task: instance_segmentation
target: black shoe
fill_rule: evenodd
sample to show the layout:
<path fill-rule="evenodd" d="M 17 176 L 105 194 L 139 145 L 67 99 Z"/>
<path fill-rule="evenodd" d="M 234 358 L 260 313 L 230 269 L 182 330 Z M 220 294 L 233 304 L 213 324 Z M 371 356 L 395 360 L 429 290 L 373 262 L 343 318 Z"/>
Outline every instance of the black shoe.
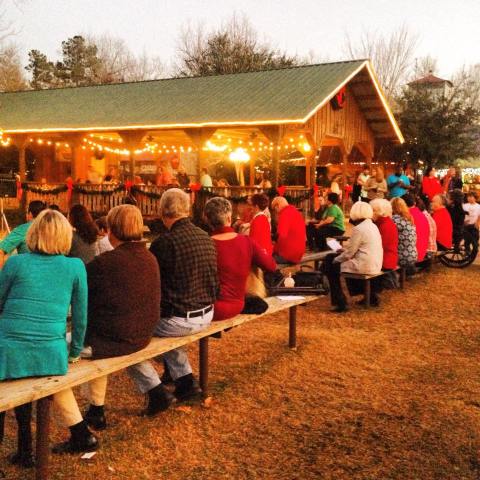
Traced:
<path fill-rule="evenodd" d="M 75 453 L 80 453 L 91 452 L 96 451 L 99 447 L 99 442 L 97 438 L 90 432 L 89 435 L 81 439 L 81 440 L 71 437 L 68 441 L 56 444 L 52 449 L 52 452 L 56 454 Z"/>
<path fill-rule="evenodd" d="M 99 442 L 95 436 L 90 431 L 85 420 L 83 420 L 77 424 L 70 427 L 71 436 L 69 440 L 55 445 L 52 449 L 53 453 L 59 454 L 70 453 L 79 453 L 96 451 L 99 447 Z"/>
<path fill-rule="evenodd" d="M 97 431 L 102 431 L 106 429 L 107 425 L 106 417 L 104 413 L 104 409 L 103 406 L 98 406 L 90 405 L 89 410 L 85 413 L 84 418 L 88 426 L 92 428 Z"/>
<path fill-rule="evenodd" d="M 179 378 L 175 381 L 176 387 L 174 394 L 178 401 L 185 401 L 195 399 L 201 396 L 202 392 L 197 381 L 192 374 L 189 374 Z"/>
<path fill-rule="evenodd" d="M 160 384 L 147 392 L 148 398 L 148 402 L 147 407 L 143 413 L 143 415 L 148 416 L 154 416 L 159 413 L 168 409 L 172 404 L 176 402 L 175 396 L 170 393 L 163 385 L 164 384 Z"/>
<path fill-rule="evenodd" d="M 27 468 L 32 468 L 35 466 L 35 462 L 34 457 L 32 452 L 26 453 L 21 453 L 17 452 L 8 456 L 8 460 L 12 465 L 16 465 L 20 467 Z"/>
<path fill-rule="evenodd" d="M 340 305 L 335 307 L 330 310 L 333 313 L 343 313 L 348 311 L 348 307 L 345 305 Z"/>

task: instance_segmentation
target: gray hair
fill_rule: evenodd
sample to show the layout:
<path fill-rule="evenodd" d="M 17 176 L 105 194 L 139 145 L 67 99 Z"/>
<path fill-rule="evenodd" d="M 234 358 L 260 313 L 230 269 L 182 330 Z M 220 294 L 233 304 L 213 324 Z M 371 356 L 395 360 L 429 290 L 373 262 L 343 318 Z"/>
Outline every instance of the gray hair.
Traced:
<path fill-rule="evenodd" d="M 229 221 L 229 217 L 232 213 L 232 206 L 230 202 L 225 198 L 221 197 L 214 197 L 207 201 L 204 208 L 204 214 L 208 222 L 213 229 L 222 228 L 220 227 L 226 226 Z"/>
<path fill-rule="evenodd" d="M 182 190 L 177 188 L 172 188 L 163 193 L 160 199 L 159 209 L 161 217 L 170 218 L 170 219 L 186 217 L 190 216 L 190 200 L 189 195 Z"/>
<path fill-rule="evenodd" d="M 370 204 L 374 213 L 378 215 L 380 217 L 391 217 L 392 215 L 392 207 L 391 203 L 387 200 L 386 199 L 376 198 L 371 201 Z"/>

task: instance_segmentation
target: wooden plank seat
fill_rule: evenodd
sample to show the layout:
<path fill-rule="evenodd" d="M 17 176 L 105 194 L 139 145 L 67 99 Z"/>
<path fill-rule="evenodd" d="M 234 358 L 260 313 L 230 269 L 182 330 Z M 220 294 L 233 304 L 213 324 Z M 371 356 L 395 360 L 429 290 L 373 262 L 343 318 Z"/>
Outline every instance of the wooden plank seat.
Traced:
<path fill-rule="evenodd" d="M 360 280 L 364 282 L 364 287 L 365 305 L 368 309 L 370 305 L 371 293 L 371 282 L 373 279 L 378 278 L 390 273 L 391 271 L 383 271 L 376 274 L 364 274 L 358 273 L 342 272 L 343 278 L 347 279 L 351 279 Z M 406 272 L 404 268 L 399 267 L 394 270 L 392 270 L 399 273 L 400 283 L 400 289 L 403 289 L 405 284 Z"/>
<path fill-rule="evenodd" d="M 43 480 L 48 478 L 49 437 L 50 399 L 52 395 L 68 388 L 76 387 L 89 381 L 124 369 L 139 362 L 150 359 L 168 351 L 199 341 L 199 375 L 200 385 L 205 396 L 208 394 L 208 357 L 209 337 L 230 328 L 235 327 L 267 315 L 273 314 L 289 309 L 289 345 L 290 349 L 296 349 L 296 330 L 297 306 L 305 304 L 320 298 L 319 296 L 308 296 L 303 298 L 286 301 L 281 300 L 276 297 L 265 298 L 270 308 L 264 313 L 259 315 L 238 315 L 231 319 L 212 323 L 207 329 L 189 336 L 170 338 L 162 338 L 154 337 L 148 346 L 141 351 L 125 356 L 95 360 L 81 359 L 78 363 L 70 364 L 68 374 L 60 376 L 39 377 L 5 381 L 0 382 L 0 412 L 6 411 L 29 402 L 37 401 L 36 455 L 37 459 L 36 470 L 36 479 Z"/>
<path fill-rule="evenodd" d="M 327 251 L 315 252 L 306 252 L 298 263 L 281 263 L 276 265 L 280 269 L 302 265 L 313 262 L 314 264 L 314 269 L 318 271 L 319 263 L 323 261 L 328 254 L 332 253 L 332 250 L 325 250 Z"/>

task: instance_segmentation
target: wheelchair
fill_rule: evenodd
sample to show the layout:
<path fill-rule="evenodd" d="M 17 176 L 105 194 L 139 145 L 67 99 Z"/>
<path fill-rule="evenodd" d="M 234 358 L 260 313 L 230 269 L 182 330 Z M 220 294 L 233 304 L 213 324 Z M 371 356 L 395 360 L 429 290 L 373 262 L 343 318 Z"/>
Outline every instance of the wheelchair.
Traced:
<path fill-rule="evenodd" d="M 453 248 L 438 253 L 439 261 L 444 265 L 450 268 L 465 268 L 474 262 L 478 253 L 478 242 L 469 231 L 463 228 L 454 229 L 453 236 Z"/>

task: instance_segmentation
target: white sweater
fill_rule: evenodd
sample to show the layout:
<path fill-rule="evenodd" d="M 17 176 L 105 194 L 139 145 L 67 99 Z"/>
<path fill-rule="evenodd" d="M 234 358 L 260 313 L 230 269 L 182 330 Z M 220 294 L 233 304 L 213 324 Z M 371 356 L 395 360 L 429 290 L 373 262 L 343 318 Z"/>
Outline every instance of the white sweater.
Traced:
<path fill-rule="evenodd" d="M 370 219 L 366 219 L 353 228 L 350 240 L 346 245 L 345 251 L 335 258 L 335 262 L 342 262 L 341 271 L 344 272 L 368 274 L 376 274 L 381 272 L 383 260 L 383 251 L 381 235 L 376 225 Z"/>

